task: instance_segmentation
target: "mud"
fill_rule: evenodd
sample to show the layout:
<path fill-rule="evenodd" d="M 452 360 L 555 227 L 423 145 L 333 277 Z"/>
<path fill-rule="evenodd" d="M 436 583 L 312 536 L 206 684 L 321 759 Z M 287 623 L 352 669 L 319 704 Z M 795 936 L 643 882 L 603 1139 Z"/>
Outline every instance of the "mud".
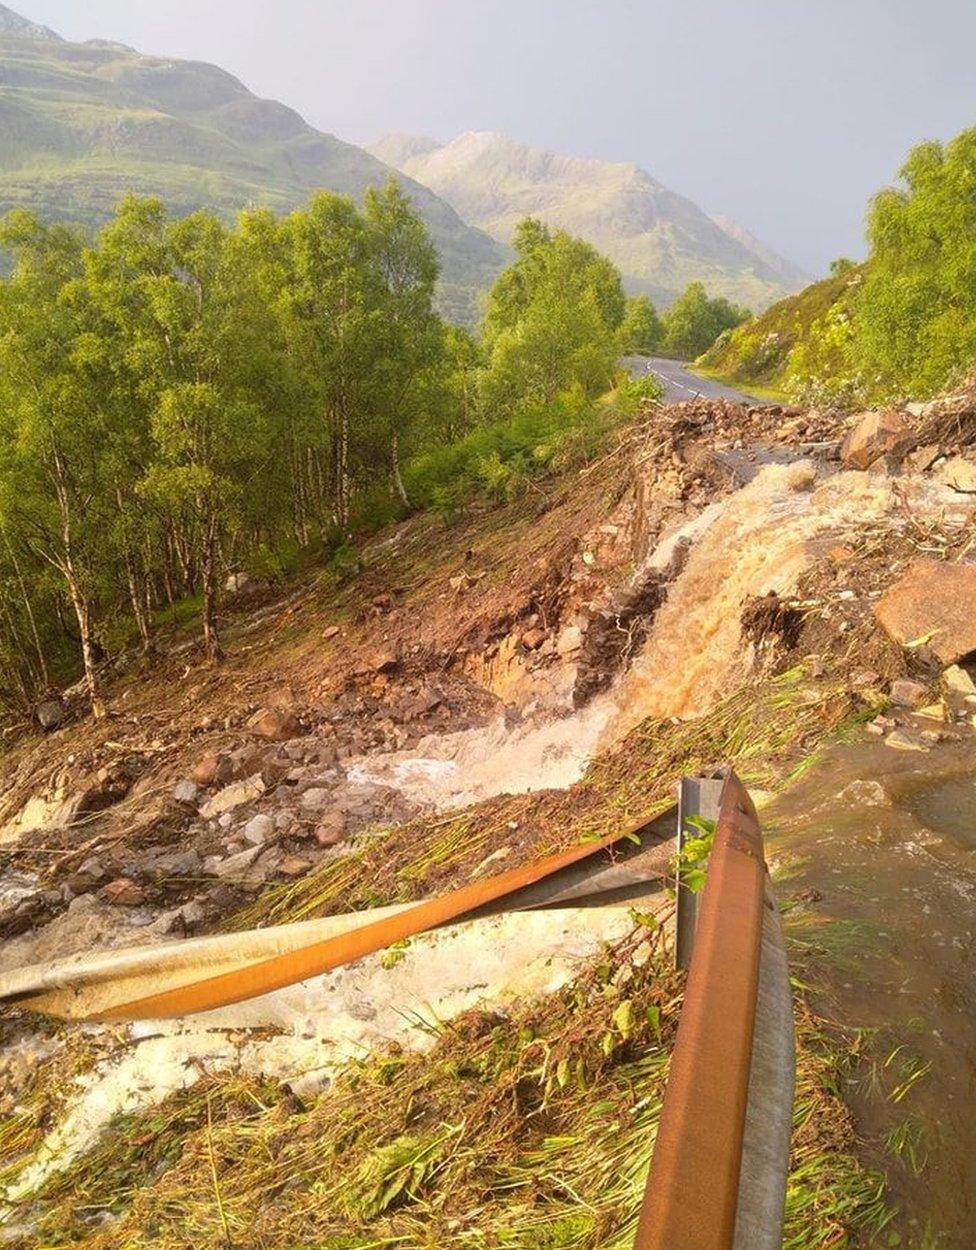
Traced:
<path fill-rule="evenodd" d="M 976 1225 L 976 1117 L 973 1113 L 976 1026 L 976 739 L 968 732 L 961 741 L 942 744 L 923 755 L 898 751 L 877 741 L 837 749 L 762 813 L 768 842 L 786 880 L 777 887 L 789 910 L 785 916 L 795 973 L 818 987 L 813 1004 L 831 1020 L 841 1021 L 848 1041 L 854 1028 L 866 1031 L 858 1047 L 866 1057 L 855 1067 L 844 1092 L 857 1117 L 869 1159 L 888 1175 L 903 1245 L 970 1250 Z"/>

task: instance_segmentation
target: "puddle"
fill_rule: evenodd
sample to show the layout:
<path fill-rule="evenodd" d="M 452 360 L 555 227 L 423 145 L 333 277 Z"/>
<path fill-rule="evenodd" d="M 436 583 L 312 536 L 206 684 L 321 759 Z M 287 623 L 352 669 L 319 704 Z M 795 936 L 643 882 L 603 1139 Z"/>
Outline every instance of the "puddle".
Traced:
<path fill-rule="evenodd" d="M 907 756 L 874 741 L 838 749 L 763 812 L 770 851 L 794 869 L 780 889 L 781 898 L 806 894 L 808 898 L 786 916 L 788 935 L 812 956 L 815 983 L 824 988 L 814 1002 L 824 1015 L 845 1025 L 877 1030 L 855 1084 L 844 1092 L 869 1147 L 869 1161 L 888 1173 L 893 1201 L 903 1209 L 897 1225 L 902 1246 L 970 1250 L 976 1243 L 976 781 L 976 741 L 969 736 L 960 743 L 944 744 L 926 755 Z"/>

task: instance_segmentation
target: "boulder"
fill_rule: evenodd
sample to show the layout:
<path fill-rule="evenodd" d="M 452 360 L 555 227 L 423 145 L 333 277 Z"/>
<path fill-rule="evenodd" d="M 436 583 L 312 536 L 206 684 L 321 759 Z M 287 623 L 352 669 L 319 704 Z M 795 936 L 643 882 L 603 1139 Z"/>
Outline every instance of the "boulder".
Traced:
<path fill-rule="evenodd" d="M 306 858 L 296 855 L 287 855 L 278 866 L 278 871 L 284 875 L 292 877 L 296 877 L 301 876 L 308 872 L 312 865 L 312 861 Z"/>
<path fill-rule="evenodd" d="M 63 722 L 65 714 L 65 709 L 59 700 L 50 699 L 43 701 L 36 706 L 34 714 L 39 725 L 46 732 L 50 732 L 58 728 Z"/>
<path fill-rule="evenodd" d="M 199 796 L 199 787 L 195 781 L 184 778 L 177 782 L 174 786 L 171 793 L 174 800 L 178 803 L 185 806 L 195 806 Z"/>
<path fill-rule="evenodd" d="M 901 729 L 896 729 L 887 735 L 884 741 L 886 746 L 893 749 L 911 752 L 923 752 L 929 749 L 930 742 L 921 735 L 916 736 Z"/>
<path fill-rule="evenodd" d="M 939 480 L 961 494 L 976 494 L 976 462 L 961 456 L 953 456 L 940 466 L 936 475 Z"/>
<path fill-rule="evenodd" d="M 242 835 L 247 843 L 258 845 L 264 843 L 275 830 L 275 822 L 271 817 L 265 814 L 257 814 L 248 821 L 243 828 Z"/>
<path fill-rule="evenodd" d="M 976 565 L 924 559 L 915 560 L 906 572 L 874 606 L 875 615 L 888 634 L 900 645 L 926 645 L 944 665 L 953 664 L 976 650 Z"/>
<path fill-rule="evenodd" d="M 302 725 L 293 712 L 274 708 L 264 708 L 255 713 L 247 722 L 246 727 L 252 734 L 268 741 L 280 742 L 299 737 L 303 732 Z"/>
<path fill-rule="evenodd" d="M 208 787 L 212 785 L 225 785 L 233 779 L 233 763 L 227 754 L 209 754 L 199 761 L 197 765 L 191 770 L 190 779 L 199 786 Z"/>
<path fill-rule="evenodd" d="M 892 683 L 890 693 L 891 703 L 898 707 L 909 708 L 917 708 L 924 702 L 927 693 L 926 687 L 921 683 L 908 679 L 898 679 Z"/>
<path fill-rule="evenodd" d="M 540 647 L 547 637 L 547 633 L 545 629 L 536 627 L 525 630 L 520 637 L 521 644 L 527 649 L 534 650 Z"/>
<path fill-rule="evenodd" d="M 313 786 L 302 793 L 300 801 L 303 808 L 314 810 L 321 808 L 327 805 L 332 799 L 333 795 L 331 790 L 320 787 Z"/>
<path fill-rule="evenodd" d="M 864 470 L 884 455 L 903 456 L 915 446 L 915 436 L 902 414 L 894 410 L 865 412 L 856 418 L 856 423 L 846 436 L 841 447 L 841 459 L 844 467 Z"/>
<path fill-rule="evenodd" d="M 142 904 L 146 899 L 145 891 L 136 883 L 130 879 L 122 877 L 115 880 L 104 886 L 101 892 L 102 898 L 110 904 L 120 906 L 137 906 Z"/>
<path fill-rule="evenodd" d="M 202 861 L 198 852 L 192 848 L 180 851 L 165 852 L 157 856 L 145 865 L 148 871 L 163 878 L 195 877 L 200 873 L 202 866 Z"/>
<path fill-rule="evenodd" d="M 254 801 L 265 793 L 266 788 L 263 778 L 258 774 L 230 784 L 217 792 L 200 810 L 200 814 L 206 819 L 221 815 L 242 804 Z"/>
<path fill-rule="evenodd" d="M 345 814 L 336 809 L 325 814 L 321 819 L 315 830 L 315 839 L 322 847 L 332 847 L 342 842 L 346 835 L 347 821 Z"/>
<path fill-rule="evenodd" d="M 204 867 L 219 878 L 242 885 L 259 884 L 269 878 L 275 871 L 281 859 L 281 852 L 276 848 L 259 845 L 250 847 L 222 859 L 216 857 L 205 862 Z"/>
<path fill-rule="evenodd" d="M 976 695 L 976 685 L 967 671 L 957 665 L 951 665 L 943 672 L 943 678 L 946 688 L 951 692 L 968 697 Z"/>

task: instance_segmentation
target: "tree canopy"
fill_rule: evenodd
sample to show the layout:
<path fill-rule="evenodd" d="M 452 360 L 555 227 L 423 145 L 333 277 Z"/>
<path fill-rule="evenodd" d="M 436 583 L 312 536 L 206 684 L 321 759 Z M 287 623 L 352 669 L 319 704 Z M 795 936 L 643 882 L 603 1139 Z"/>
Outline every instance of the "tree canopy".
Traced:
<path fill-rule="evenodd" d="M 518 230 L 515 260 L 489 294 L 481 342 L 441 321 L 432 308 L 439 261 L 424 226 L 395 182 L 366 194 L 362 205 L 322 192 L 287 217 L 250 209 L 231 227 L 207 211 L 173 219 L 159 200 L 128 197 L 95 239 L 16 211 L 0 224 L 0 243 L 13 257 L 12 275 L 0 283 L 0 702 L 28 702 L 37 691 L 72 675 L 77 651 L 96 713 L 100 713 L 99 664 L 130 632 L 151 655 L 159 616 L 183 602 L 199 603 L 205 656 L 220 659 L 219 602 L 226 574 L 240 568 L 277 569 L 291 553 L 338 550 L 367 513 L 386 518 L 413 506 L 409 481 L 429 500 L 430 481 L 404 471 L 404 462 L 461 440 L 463 462 L 485 481 L 507 473 L 493 448 L 492 422 L 515 422 L 502 441 L 516 459 L 543 441 L 552 455 L 553 433 L 588 420 L 590 400 L 612 385 L 625 303 L 617 270 L 588 244 L 528 219 Z"/>
<path fill-rule="evenodd" d="M 710 347 L 723 332 L 749 319 L 751 315 L 749 311 L 732 304 L 724 298 L 709 299 L 702 283 L 692 281 L 663 317 L 664 334 L 663 351 L 667 355 L 683 359 L 695 359 Z"/>

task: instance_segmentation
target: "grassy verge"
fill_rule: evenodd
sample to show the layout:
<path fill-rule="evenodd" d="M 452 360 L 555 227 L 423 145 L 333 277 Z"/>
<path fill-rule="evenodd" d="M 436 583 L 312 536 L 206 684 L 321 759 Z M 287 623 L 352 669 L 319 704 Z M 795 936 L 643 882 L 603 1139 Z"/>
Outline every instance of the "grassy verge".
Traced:
<path fill-rule="evenodd" d="M 712 367 L 704 366 L 696 363 L 690 372 L 742 391 L 756 398 L 768 400 L 774 403 L 787 405 L 791 402 L 785 391 L 781 388 L 741 378 Z"/>
<path fill-rule="evenodd" d="M 339 1250 L 517 1247 L 521 1250 L 629 1250 L 659 1119 L 681 1000 L 682 979 L 672 971 L 660 930 L 638 927 L 559 994 L 504 1015 L 473 1011 L 440 1028 L 427 1054 L 379 1054 L 345 1069 L 329 1091 L 305 1102 L 280 1083 L 205 1079 L 147 1116 L 120 1118 L 96 1146 L 36 1195 L 30 1245 L 80 1244 L 95 1250 L 313 1246 Z M 837 1093 L 847 1056 L 837 1053 L 813 1016 L 798 1004 L 800 1055 L 784 1246 L 792 1250 L 821 1250 L 880 1232 L 888 1219 L 882 1179 L 857 1163 L 851 1120 Z"/>

